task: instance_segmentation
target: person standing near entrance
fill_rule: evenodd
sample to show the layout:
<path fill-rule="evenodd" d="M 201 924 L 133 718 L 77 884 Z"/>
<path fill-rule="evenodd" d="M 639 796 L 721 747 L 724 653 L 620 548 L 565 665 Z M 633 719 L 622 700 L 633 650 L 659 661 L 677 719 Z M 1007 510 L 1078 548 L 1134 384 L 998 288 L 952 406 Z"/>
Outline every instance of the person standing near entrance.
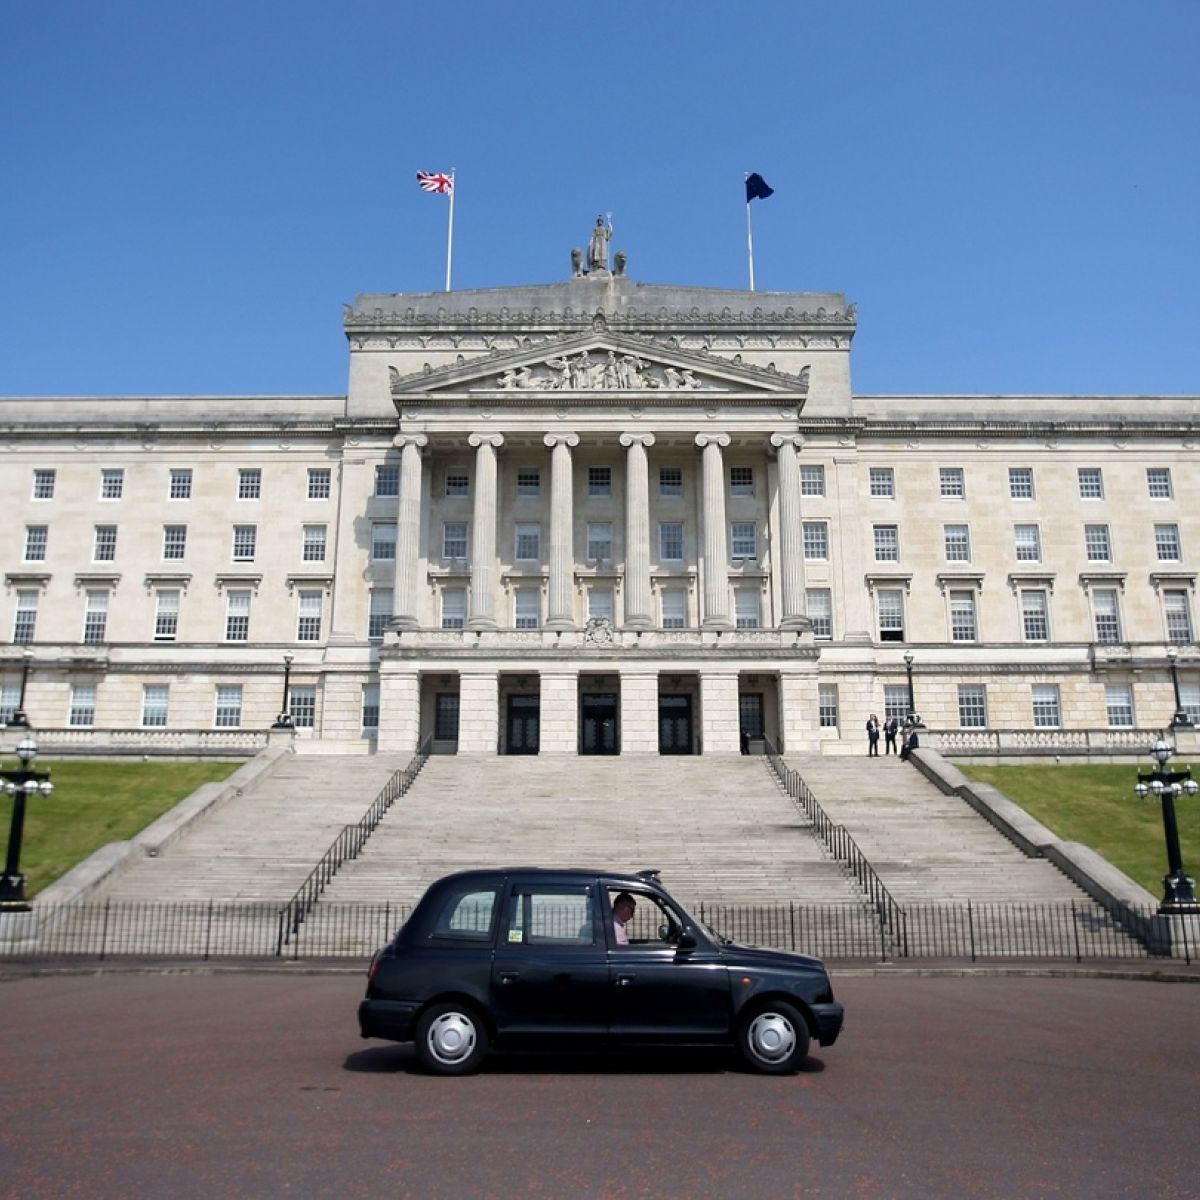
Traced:
<path fill-rule="evenodd" d="M 894 715 L 885 721 L 883 729 L 885 740 L 885 755 L 892 754 L 897 752 L 897 746 L 896 742 L 899 725 L 898 719 Z"/>
<path fill-rule="evenodd" d="M 871 713 L 866 723 L 866 730 L 868 738 L 868 756 L 878 756 L 878 744 L 880 732 L 880 725 L 876 714 Z"/>

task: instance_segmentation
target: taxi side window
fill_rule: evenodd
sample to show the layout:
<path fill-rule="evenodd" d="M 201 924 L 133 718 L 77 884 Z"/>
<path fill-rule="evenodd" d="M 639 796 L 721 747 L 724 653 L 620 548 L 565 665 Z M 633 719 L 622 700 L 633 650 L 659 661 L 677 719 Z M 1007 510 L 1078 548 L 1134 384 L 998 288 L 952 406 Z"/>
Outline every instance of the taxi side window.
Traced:
<path fill-rule="evenodd" d="M 596 944 L 593 895 L 589 889 L 564 889 L 559 890 L 549 889 L 517 889 L 511 899 L 507 937 L 507 943 L 535 946 L 592 946 Z"/>
<path fill-rule="evenodd" d="M 498 897 L 498 889 L 455 891 L 447 897 L 431 931 L 431 937 L 459 941 L 490 942 Z"/>

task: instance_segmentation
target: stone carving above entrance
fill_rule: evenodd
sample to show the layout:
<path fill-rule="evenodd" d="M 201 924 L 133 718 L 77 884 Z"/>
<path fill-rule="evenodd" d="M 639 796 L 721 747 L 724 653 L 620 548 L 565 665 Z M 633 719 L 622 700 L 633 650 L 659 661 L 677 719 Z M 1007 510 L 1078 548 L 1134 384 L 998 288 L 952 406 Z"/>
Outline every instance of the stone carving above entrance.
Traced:
<path fill-rule="evenodd" d="M 581 390 L 664 389 L 696 390 L 717 387 L 712 380 L 700 380 L 692 370 L 648 361 L 634 354 L 622 354 L 609 350 L 598 353 L 583 351 L 576 355 L 552 357 L 541 363 L 525 364 L 505 370 L 491 386 L 501 389 Z"/>

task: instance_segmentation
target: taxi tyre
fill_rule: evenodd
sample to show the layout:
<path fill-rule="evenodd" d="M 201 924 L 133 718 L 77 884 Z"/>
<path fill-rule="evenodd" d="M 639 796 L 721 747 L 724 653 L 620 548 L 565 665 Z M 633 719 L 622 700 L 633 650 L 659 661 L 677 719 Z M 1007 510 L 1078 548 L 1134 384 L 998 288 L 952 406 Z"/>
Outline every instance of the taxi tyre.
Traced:
<path fill-rule="evenodd" d="M 489 1040 L 487 1028 L 480 1014 L 468 1004 L 457 1001 L 445 1001 L 428 1006 L 418 1019 L 415 1031 L 415 1050 L 418 1061 L 428 1073 L 443 1075 L 466 1075 L 477 1071 L 488 1050 Z"/>
<path fill-rule="evenodd" d="M 804 1016 L 792 1005 L 783 1001 L 767 1001 L 753 1007 L 740 1021 L 736 1036 L 736 1045 L 744 1061 L 754 1070 L 762 1073 L 778 1075 L 794 1073 L 806 1059 L 810 1044 L 810 1032 Z"/>

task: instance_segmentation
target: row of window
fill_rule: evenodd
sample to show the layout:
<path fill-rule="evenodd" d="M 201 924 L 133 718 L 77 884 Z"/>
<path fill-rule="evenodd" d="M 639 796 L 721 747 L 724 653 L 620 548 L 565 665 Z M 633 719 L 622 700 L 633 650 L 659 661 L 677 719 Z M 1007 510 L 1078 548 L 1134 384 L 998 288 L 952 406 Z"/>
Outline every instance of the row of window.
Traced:
<path fill-rule="evenodd" d="M 307 524 L 302 526 L 300 551 L 302 562 L 322 562 L 326 559 L 328 543 L 327 525 L 323 524 Z M 258 544 L 257 525 L 234 525 L 232 533 L 231 557 L 233 562 L 254 562 Z M 93 562 L 112 562 L 117 558 L 118 525 L 94 525 L 93 534 Z M 162 556 L 164 560 L 179 561 L 186 557 L 187 525 L 168 525 L 163 527 Z M 46 559 L 49 539 L 47 526 L 33 525 L 26 527 L 25 562 L 40 562 Z"/>
<path fill-rule="evenodd" d="M 1008 471 L 1009 496 L 1015 500 L 1031 500 L 1036 498 L 1034 471 L 1032 467 L 1010 467 Z M 966 499 L 965 470 L 960 467 L 941 467 L 939 471 L 939 495 L 945 499 Z M 1082 499 L 1105 499 L 1102 467 L 1079 467 L 1077 471 L 1078 496 Z M 869 494 L 874 498 L 894 499 L 896 495 L 895 470 L 890 467 L 870 467 L 869 472 Z M 1170 467 L 1147 467 L 1146 472 L 1147 495 L 1152 499 L 1172 499 L 1174 494 Z M 823 489 L 819 492 L 806 494 L 823 494 Z"/>
<path fill-rule="evenodd" d="M 102 468 L 100 474 L 98 498 L 102 500 L 121 500 L 124 496 L 125 468 Z M 240 500 L 256 500 L 262 497 L 262 468 L 239 468 L 235 497 Z M 167 500 L 187 500 L 192 497 L 193 469 L 189 468 L 170 468 L 168 472 Z M 33 470 L 32 498 L 36 500 L 54 499 L 57 482 L 57 473 L 55 468 L 37 468 Z M 331 492 L 332 468 L 310 468 L 308 474 L 308 499 L 329 499 Z"/>

